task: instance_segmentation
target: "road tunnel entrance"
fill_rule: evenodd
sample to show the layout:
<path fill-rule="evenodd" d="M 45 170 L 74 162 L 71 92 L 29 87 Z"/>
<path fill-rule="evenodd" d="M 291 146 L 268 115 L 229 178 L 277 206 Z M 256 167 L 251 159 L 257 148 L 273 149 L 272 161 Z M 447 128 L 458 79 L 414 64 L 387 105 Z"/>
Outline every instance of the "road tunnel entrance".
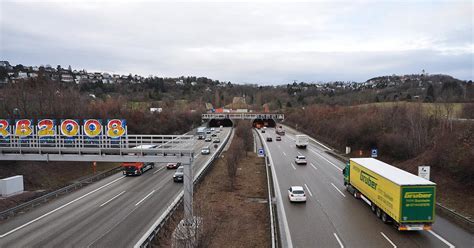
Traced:
<path fill-rule="evenodd" d="M 232 120 L 228 119 L 211 119 L 209 122 L 209 127 L 220 127 L 222 125 L 224 127 L 232 127 L 233 125 L 233 124 Z"/>
<path fill-rule="evenodd" d="M 276 127 L 276 123 L 274 119 L 254 119 L 252 126 L 256 128 L 263 127 L 265 127 L 264 126 L 273 128 Z"/>

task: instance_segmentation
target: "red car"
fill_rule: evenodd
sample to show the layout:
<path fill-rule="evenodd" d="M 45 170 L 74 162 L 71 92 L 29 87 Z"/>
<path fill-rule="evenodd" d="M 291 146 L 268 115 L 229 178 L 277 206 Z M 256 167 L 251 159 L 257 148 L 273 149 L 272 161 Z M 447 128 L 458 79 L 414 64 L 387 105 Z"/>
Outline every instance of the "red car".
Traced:
<path fill-rule="evenodd" d="M 177 163 L 168 163 L 167 165 L 167 169 L 177 169 L 180 165 L 181 167 L 181 163 L 179 162 Z"/>

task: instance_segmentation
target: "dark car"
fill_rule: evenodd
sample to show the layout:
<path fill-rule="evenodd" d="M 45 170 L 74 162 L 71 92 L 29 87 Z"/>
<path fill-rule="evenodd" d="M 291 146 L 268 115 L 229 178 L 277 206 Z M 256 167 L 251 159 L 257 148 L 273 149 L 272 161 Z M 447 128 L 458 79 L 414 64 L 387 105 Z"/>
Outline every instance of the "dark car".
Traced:
<path fill-rule="evenodd" d="M 272 138 L 271 137 L 267 137 L 266 141 L 267 139 L 267 142 L 272 142 Z"/>
<path fill-rule="evenodd" d="M 281 137 L 279 136 L 277 136 L 276 139 L 276 141 L 281 141 Z"/>
<path fill-rule="evenodd" d="M 184 176 L 184 168 L 183 166 L 179 166 L 176 171 L 174 175 L 173 176 L 173 181 L 176 182 L 183 182 Z"/>
<path fill-rule="evenodd" d="M 263 128 L 261 132 L 264 133 L 265 133 L 265 130 Z"/>
<path fill-rule="evenodd" d="M 168 163 L 167 165 L 167 169 L 177 169 L 180 165 L 181 167 L 181 163 L 179 162 L 177 163 Z"/>

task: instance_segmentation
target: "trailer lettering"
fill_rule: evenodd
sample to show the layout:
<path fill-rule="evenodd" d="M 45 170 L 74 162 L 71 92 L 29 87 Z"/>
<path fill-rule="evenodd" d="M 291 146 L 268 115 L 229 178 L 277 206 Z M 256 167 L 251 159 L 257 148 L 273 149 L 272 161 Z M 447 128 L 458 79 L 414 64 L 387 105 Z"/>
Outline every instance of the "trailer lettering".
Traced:
<path fill-rule="evenodd" d="M 405 194 L 405 198 L 407 199 L 420 198 L 431 198 L 432 194 L 431 192 L 406 192 Z"/>
<path fill-rule="evenodd" d="M 363 171 L 361 171 L 360 176 L 360 180 L 366 184 L 370 187 L 376 190 L 377 186 L 376 178 Z"/>

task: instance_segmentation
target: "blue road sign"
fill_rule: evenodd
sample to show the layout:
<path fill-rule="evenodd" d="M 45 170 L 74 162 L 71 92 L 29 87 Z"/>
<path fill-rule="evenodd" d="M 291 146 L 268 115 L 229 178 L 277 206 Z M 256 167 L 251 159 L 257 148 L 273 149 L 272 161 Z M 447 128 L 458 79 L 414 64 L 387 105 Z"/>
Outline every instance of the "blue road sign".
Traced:
<path fill-rule="evenodd" d="M 378 155 L 378 149 L 372 149 L 371 152 L 371 156 L 372 158 L 376 158 Z"/>
<path fill-rule="evenodd" d="M 263 148 L 259 148 L 258 152 L 258 156 L 261 157 L 263 157 L 265 155 L 264 150 Z"/>

